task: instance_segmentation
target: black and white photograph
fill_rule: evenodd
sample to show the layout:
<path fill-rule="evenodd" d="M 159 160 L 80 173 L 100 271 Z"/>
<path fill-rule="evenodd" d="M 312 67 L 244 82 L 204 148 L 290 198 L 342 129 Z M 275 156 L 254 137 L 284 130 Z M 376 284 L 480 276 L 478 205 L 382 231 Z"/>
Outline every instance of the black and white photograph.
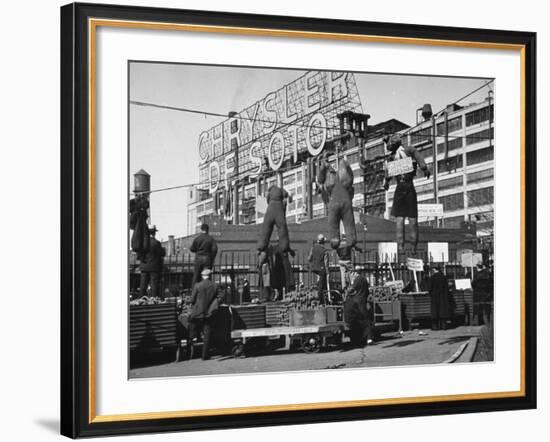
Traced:
<path fill-rule="evenodd" d="M 320 370 L 340 370 L 421 365 L 494 362 L 493 313 L 497 305 L 493 291 L 494 254 L 495 132 L 496 79 L 490 78 L 413 75 L 396 72 L 356 72 L 128 60 L 128 355 L 130 379 Z"/>

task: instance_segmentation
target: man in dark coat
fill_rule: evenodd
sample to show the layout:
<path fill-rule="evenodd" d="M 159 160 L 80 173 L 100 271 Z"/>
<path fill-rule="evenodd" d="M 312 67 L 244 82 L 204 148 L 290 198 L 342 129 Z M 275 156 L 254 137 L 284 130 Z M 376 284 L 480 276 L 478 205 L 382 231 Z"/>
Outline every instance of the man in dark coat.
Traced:
<path fill-rule="evenodd" d="M 344 320 L 350 328 L 350 335 L 351 341 L 354 346 L 362 346 L 371 343 L 374 337 L 373 322 L 373 309 L 369 301 L 369 285 L 367 279 L 353 270 L 350 274 L 352 282 L 346 299 L 344 303 Z"/>
<path fill-rule="evenodd" d="M 223 295 L 220 291 L 219 288 L 210 278 L 212 271 L 207 268 L 202 270 L 201 274 L 202 280 L 193 287 L 191 299 L 192 308 L 189 317 L 189 346 L 199 338 L 202 331 L 203 337 L 202 359 L 206 360 L 210 358 L 210 341 L 212 329 L 213 318 Z"/>
<path fill-rule="evenodd" d="M 474 293 L 474 302 L 481 304 L 481 312 L 483 316 L 483 321 L 486 325 L 490 322 L 492 314 L 493 296 L 493 276 L 488 268 L 482 264 L 477 266 L 477 273 L 473 281 L 472 286 Z"/>
<path fill-rule="evenodd" d="M 430 172 L 421 154 L 412 146 L 403 146 L 401 136 L 395 133 L 392 137 L 387 138 L 387 147 L 390 152 L 389 159 L 396 160 L 408 158 L 412 158 L 413 171 L 411 172 L 393 177 L 386 177 L 383 189 L 388 190 L 392 178 L 396 179 L 397 185 L 395 190 L 391 215 L 396 218 L 396 240 L 401 250 L 404 250 L 405 244 L 405 218 L 408 218 L 411 231 L 411 242 L 416 251 L 418 240 L 418 211 L 417 196 L 413 181 L 418 167 L 422 170 L 426 178 L 430 178 Z"/>
<path fill-rule="evenodd" d="M 201 278 L 201 273 L 203 269 L 213 267 L 218 250 L 217 244 L 214 238 L 209 235 L 209 228 L 208 224 L 201 224 L 201 232 L 194 240 L 190 248 L 191 252 L 195 253 L 193 278 L 192 283 L 193 285 L 199 282 Z"/>
<path fill-rule="evenodd" d="M 431 308 L 432 328 L 433 330 L 446 329 L 446 322 L 451 316 L 451 312 L 448 288 L 448 282 L 447 278 L 440 270 L 437 266 L 432 268 L 432 274 L 428 281 L 427 288 L 429 292 L 431 300 Z"/>
<path fill-rule="evenodd" d="M 282 296 L 283 290 L 290 291 L 295 288 L 295 282 L 292 267 L 290 262 L 289 255 L 295 256 L 295 252 L 291 250 L 285 253 L 277 243 L 269 248 L 271 248 L 273 271 L 271 275 L 272 279 L 272 283 L 271 286 L 278 291 L 280 297 Z"/>
<path fill-rule="evenodd" d="M 151 289 L 151 297 L 158 297 L 160 294 L 160 279 L 163 266 L 163 258 L 165 255 L 165 250 L 161 245 L 159 241 L 154 238 L 157 231 L 156 226 L 153 226 L 149 231 L 149 247 L 145 252 L 140 262 L 140 269 L 141 273 L 140 278 L 140 297 L 146 295 L 147 291 L 147 287 L 150 283 Z"/>
<path fill-rule="evenodd" d="M 326 240 L 323 234 L 319 234 L 316 242 L 312 247 L 309 254 L 308 259 L 310 266 L 312 272 L 319 276 L 317 287 L 319 295 L 319 301 L 321 304 L 325 304 L 325 294 L 327 287 L 328 261 L 328 250 L 323 246 Z"/>

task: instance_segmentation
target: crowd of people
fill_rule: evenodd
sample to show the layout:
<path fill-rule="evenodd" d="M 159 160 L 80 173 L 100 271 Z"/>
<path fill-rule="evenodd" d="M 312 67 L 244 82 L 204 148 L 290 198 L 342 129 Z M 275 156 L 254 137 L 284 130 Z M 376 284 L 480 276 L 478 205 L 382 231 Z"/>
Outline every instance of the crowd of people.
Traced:
<path fill-rule="evenodd" d="M 267 189 L 267 207 L 257 242 L 258 262 L 258 296 L 252 300 L 249 281 L 242 278 L 237 290 L 234 277 L 224 288 L 211 280 L 218 249 L 216 241 L 210 234 L 208 224 L 201 224 L 200 233 L 194 239 L 189 250 L 194 253 L 193 274 L 191 285 L 191 310 L 189 316 L 189 343 L 203 337 L 203 359 L 208 359 L 212 320 L 221 302 L 233 302 L 233 291 L 239 290 L 240 302 L 264 302 L 281 300 L 285 293 L 297 289 L 290 259 L 296 255 L 291 246 L 286 219 L 286 207 L 292 196 L 282 187 L 282 175 L 278 183 Z M 319 305 L 336 303 L 343 304 L 344 318 L 350 329 L 352 343 L 359 345 L 371 342 L 374 338 L 374 308 L 370 298 L 368 280 L 353 267 L 353 252 L 362 250 L 358 247 L 352 201 L 354 193 L 353 172 L 345 158 L 336 158 L 336 168 L 332 167 L 325 152 L 320 161 L 316 180 L 327 210 L 329 239 L 320 233 L 310 250 L 308 258 L 310 270 L 317 276 L 316 292 Z M 390 161 L 407 160 L 412 162 L 411 171 L 392 177 L 387 175 L 384 186 L 388 191 L 390 180 L 395 179 L 397 183 L 391 214 L 396 218 L 396 239 L 400 251 L 405 250 L 405 218 L 409 223 L 414 251 L 418 245 L 417 200 L 413 181 L 418 167 L 428 179 L 431 173 L 415 147 L 403 145 L 401 136 L 395 135 L 387 138 L 386 143 Z M 148 199 L 138 195 L 130 204 L 132 237 L 132 248 L 137 254 L 140 264 L 140 295 L 145 294 L 150 285 L 152 297 L 160 296 L 160 278 L 165 250 L 155 237 L 156 229 L 147 227 Z M 425 269 L 421 287 L 431 294 L 432 329 L 445 329 L 451 314 L 447 277 L 437 265 Z M 492 277 L 486 269 L 479 269 L 473 289 L 481 293 L 487 306 L 492 304 Z M 330 253 L 335 253 L 340 271 L 341 282 L 339 291 L 330 290 Z M 274 245 L 270 239 L 276 227 L 277 241 Z M 344 225 L 345 235 L 340 234 L 340 224 Z M 332 251 L 324 246 L 328 241 Z"/>
<path fill-rule="evenodd" d="M 308 257 L 310 271 L 317 276 L 316 291 L 319 305 L 338 303 L 343 305 L 344 321 L 348 324 L 352 345 L 370 344 L 375 339 L 374 318 L 374 309 L 367 279 L 359 270 L 353 268 L 352 257 L 353 247 L 348 247 L 344 236 L 335 252 L 325 246 L 327 240 L 323 234 L 319 234 L 311 248 Z M 202 339 L 202 359 L 208 359 L 209 355 L 213 320 L 219 305 L 233 301 L 233 293 L 227 293 L 228 287 L 234 288 L 234 280 L 229 284 L 217 284 L 212 280 L 214 264 L 218 251 L 216 240 L 209 234 L 209 226 L 203 223 L 200 233 L 191 244 L 190 250 L 195 254 L 190 301 L 189 326 L 189 345 Z M 242 278 L 239 285 L 239 302 L 265 302 L 279 300 L 283 292 L 295 289 L 292 267 L 287 254 L 277 245 L 268 245 L 258 262 L 258 293 L 256 297 L 251 296 L 249 280 Z M 430 293 L 432 330 L 446 329 L 452 313 L 448 280 L 441 268 L 436 265 L 425 265 L 420 290 Z M 163 267 L 164 249 L 155 237 L 157 230 L 154 225 L 149 231 L 148 249 L 140 258 L 140 293 L 147 293 L 148 287 L 152 297 L 160 296 L 160 278 Z M 472 286 L 483 306 L 483 322 L 488 323 L 492 311 L 493 281 L 492 275 L 487 267 L 479 265 Z M 341 277 L 340 290 L 330 290 L 330 253 L 336 253 Z M 336 293 L 342 294 L 338 299 L 333 299 Z"/>

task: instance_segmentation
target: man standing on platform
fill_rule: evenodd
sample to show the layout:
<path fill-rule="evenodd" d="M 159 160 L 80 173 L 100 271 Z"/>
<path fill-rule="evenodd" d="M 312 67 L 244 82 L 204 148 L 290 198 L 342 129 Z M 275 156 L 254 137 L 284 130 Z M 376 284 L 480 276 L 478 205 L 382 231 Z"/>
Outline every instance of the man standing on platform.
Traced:
<path fill-rule="evenodd" d="M 160 279 L 163 266 L 163 258 L 165 255 L 165 250 L 160 243 L 155 237 L 157 230 L 156 226 L 153 226 L 149 231 L 149 246 L 146 250 L 140 262 L 140 269 L 141 273 L 140 278 L 140 290 L 139 297 L 146 296 L 148 284 L 151 286 L 151 297 L 158 297 L 160 294 Z"/>
<path fill-rule="evenodd" d="M 217 244 L 213 237 L 209 235 L 209 228 L 208 224 L 201 224 L 201 232 L 194 240 L 190 248 L 191 252 L 195 253 L 193 278 L 192 285 L 194 285 L 200 281 L 202 270 L 206 268 L 212 268 L 218 251 Z"/>
<path fill-rule="evenodd" d="M 311 248 L 308 259 L 311 266 L 311 271 L 319 276 L 318 283 L 319 300 L 321 304 L 325 304 L 325 294 L 327 287 L 328 261 L 329 257 L 327 249 L 323 246 L 326 240 L 323 234 L 318 234 L 317 241 Z"/>

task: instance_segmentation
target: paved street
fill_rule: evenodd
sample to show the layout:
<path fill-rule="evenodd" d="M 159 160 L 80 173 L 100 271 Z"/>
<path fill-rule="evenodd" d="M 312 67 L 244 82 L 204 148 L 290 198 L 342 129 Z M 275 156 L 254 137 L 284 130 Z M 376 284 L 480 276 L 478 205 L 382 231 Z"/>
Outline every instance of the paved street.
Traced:
<path fill-rule="evenodd" d="M 273 372 L 320 369 L 330 369 L 389 366 L 444 363 L 473 338 L 479 337 L 481 326 L 462 326 L 446 331 L 416 330 L 404 332 L 401 336 L 395 333 L 384 334 L 379 341 L 364 348 L 352 348 L 345 342 L 341 348 L 332 347 L 315 354 L 308 354 L 298 351 L 291 352 L 280 350 L 267 354 L 250 356 L 246 358 L 236 359 L 230 356 L 214 356 L 211 360 L 203 361 L 199 358 L 180 362 L 163 363 L 159 360 L 157 365 L 133 369 L 129 372 L 131 378 L 208 375 L 255 372 Z"/>

